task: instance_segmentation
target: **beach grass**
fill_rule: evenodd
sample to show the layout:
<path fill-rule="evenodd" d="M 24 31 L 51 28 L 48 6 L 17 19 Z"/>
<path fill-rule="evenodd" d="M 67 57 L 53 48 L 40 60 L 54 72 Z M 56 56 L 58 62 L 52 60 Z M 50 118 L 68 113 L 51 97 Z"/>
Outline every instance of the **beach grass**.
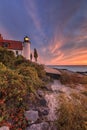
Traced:
<path fill-rule="evenodd" d="M 60 82 L 63 84 L 75 85 L 74 86 L 77 84 L 85 84 L 83 85 L 87 84 L 87 76 L 78 74 L 79 73 L 72 73 L 66 72 L 62 72 L 62 74 L 60 78 Z"/>
<path fill-rule="evenodd" d="M 87 123 L 86 125 L 87 121 L 87 113 L 85 105 L 83 105 L 83 101 L 82 98 L 81 100 L 79 96 L 81 96 L 80 94 L 77 98 L 77 96 L 74 94 L 71 95 L 72 98 L 70 99 L 64 94 L 60 94 L 59 100 L 61 100 L 60 109 L 57 110 L 58 116 L 58 121 L 57 119 L 56 123 L 58 130 L 87 130 L 86 127 L 87 129 Z M 84 100 L 85 100 L 87 101 L 85 98 Z M 85 103 L 87 103 L 86 101 Z"/>

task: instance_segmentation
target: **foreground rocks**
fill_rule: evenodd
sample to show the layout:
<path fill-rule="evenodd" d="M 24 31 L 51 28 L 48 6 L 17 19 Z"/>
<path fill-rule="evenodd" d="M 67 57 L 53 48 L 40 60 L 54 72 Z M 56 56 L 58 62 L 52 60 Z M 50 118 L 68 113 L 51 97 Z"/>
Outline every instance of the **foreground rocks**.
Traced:
<path fill-rule="evenodd" d="M 30 109 L 24 113 L 25 116 L 28 121 L 28 124 L 26 129 L 24 130 L 58 130 L 58 128 L 55 123 L 59 122 L 58 121 L 57 119 L 59 118 L 61 110 L 60 108 L 62 103 L 69 103 L 69 106 L 70 104 L 72 108 L 76 108 L 75 104 L 80 105 L 82 102 L 82 104 L 79 108 L 83 105 L 86 106 L 86 100 L 87 102 L 85 95 L 86 90 L 85 86 L 84 86 L 80 84 L 73 87 L 75 88 L 65 85 L 61 84 L 61 82 L 55 79 L 53 83 L 49 83 L 46 87 L 45 85 L 45 89 L 38 89 L 37 93 L 37 97 L 34 102 L 30 99 L 28 102 L 28 104 L 31 106 L 27 107 Z M 8 127 L 4 126 L 0 128 L 0 130 L 11 130 Z M 61 70 L 61 71 L 69 73 L 70 76 L 73 72 L 69 72 L 65 70 Z M 68 105 L 64 104 L 67 111 L 67 112 L 70 110 L 67 110 L 67 106 Z M 62 125 L 64 121 L 62 119 Z M 82 76 L 84 75 L 79 75 L 79 77 Z M 66 122 L 67 114 L 65 119 Z M 64 115 L 62 115 L 61 120 L 63 116 Z M 75 112 L 77 112 L 76 110 Z M 59 123 L 61 123 L 60 121 Z M 56 111 L 57 110 L 59 111 Z M 77 116 L 78 118 L 78 115 Z M 58 122 L 55 122 L 56 121 Z"/>
<path fill-rule="evenodd" d="M 26 119 L 29 121 L 31 122 L 29 123 L 35 123 L 33 122 L 37 121 L 38 117 L 39 119 L 38 112 L 39 111 L 35 111 L 31 110 L 30 111 L 26 111 L 25 114 Z"/>
<path fill-rule="evenodd" d="M 41 122 L 43 123 L 35 124 L 34 124 L 27 128 L 26 130 L 49 130 L 49 124 L 46 122 Z"/>
<path fill-rule="evenodd" d="M 0 130 L 10 130 L 9 127 L 5 126 L 4 126 L 0 128 Z"/>
<path fill-rule="evenodd" d="M 27 126 L 26 130 L 51 130 L 49 128 L 49 124 L 46 120 L 47 117 L 49 113 L 49 109 L 47 105 L 47 102 L 44 96 L 44 91 L 38 90 L 38 96 L 41 98 L 37 99 L 37 102 L 39 103 L 35 104 L 37 103 L 33 104 L 33 110 L 32 108 L 28 111 L 26 111 L 24 115 L 25 115 L 25 116 L 28 121 L 28 128 Z"/>

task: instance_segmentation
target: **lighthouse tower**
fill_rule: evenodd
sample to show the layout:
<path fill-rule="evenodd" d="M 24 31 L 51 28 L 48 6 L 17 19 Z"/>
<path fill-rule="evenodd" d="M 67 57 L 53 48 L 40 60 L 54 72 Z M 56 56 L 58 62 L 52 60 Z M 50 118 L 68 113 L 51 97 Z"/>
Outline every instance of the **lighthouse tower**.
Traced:
<path fill-rule="evenodd" d="M 23 49 L 23 55 L 26 59 L 30 60 L 30 39 L 26 36 L 25 38 L 24 36 Z"/>

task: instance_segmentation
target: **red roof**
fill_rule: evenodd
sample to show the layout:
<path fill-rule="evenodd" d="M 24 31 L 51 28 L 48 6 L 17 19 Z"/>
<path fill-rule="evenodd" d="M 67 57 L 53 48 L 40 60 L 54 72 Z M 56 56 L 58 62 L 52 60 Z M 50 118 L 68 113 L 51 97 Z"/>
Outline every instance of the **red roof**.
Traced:
<path fill-rule="evenodd" d="M 1 47 L 5 47 L 9 49 L 16 50 L 23 50 L 22 42 L 20 41 L 8 40 L 0 39 L 0 45 Z"/>

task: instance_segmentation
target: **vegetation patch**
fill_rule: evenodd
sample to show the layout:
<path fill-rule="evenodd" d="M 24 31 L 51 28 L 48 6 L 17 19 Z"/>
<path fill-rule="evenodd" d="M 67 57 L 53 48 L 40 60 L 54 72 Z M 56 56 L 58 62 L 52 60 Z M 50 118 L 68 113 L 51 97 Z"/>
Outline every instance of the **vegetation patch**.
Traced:
<path fill-rule="evenodd" d="M 78 73 L 74 73 L 62 72 L 62 74 L 60 78 L 60 82 L 63 84 L 67 85 L 67 84 L 71 86 L 69 87 L 75 87 L 76 84 L 87 84 L 87 76 L 79 75 Z"/>
<path fill-rule="evenodd" d="M 58 121 L 57 119 L 56 123 L 58 130 L 86 130 L 87 126 L 86 121 L 87 123 L 87 119 L 86 110 L 82 105 L 83 104 L 79 104 L 78 102 L 74 103 L 76 102 L 73 102 L 73 98 L 70 102 L 70 100 L 66 100 L 68 99 L 62 94 L 61 96 L 60 94 L 60 100 L 62 101 L 61 104 L 60 105 L 60 109 L 58 111 Z M 62 97 L 62 100 L 61 99 Z"/>
<path fill-rule="evenodd" d="M 81 93 L 84 94 L 86 97 L 87 95 L 87 91 L 85 91 Z"/>
<path fill-rule="evenodd" d="M 29 122 L 25 119 L 24 112 L 27 110 L 29 110 L 29 103 L 27 102 L 32 102 L 34 103 L 37 99 L 36 97 L 37 89 L 42 88 L 45 84 L 46 74 L 44 70 L 44 66 L 42 65 L 37 64 L 25 59 L 24 57 L 20 56 L 15 57 L 14 53 L 5 49 L 1 48 L 0 49 L 0 127 L 6 125 L 4 126 L 9 126 L 10 130 L 24 130 L 27 126 Z"/>

